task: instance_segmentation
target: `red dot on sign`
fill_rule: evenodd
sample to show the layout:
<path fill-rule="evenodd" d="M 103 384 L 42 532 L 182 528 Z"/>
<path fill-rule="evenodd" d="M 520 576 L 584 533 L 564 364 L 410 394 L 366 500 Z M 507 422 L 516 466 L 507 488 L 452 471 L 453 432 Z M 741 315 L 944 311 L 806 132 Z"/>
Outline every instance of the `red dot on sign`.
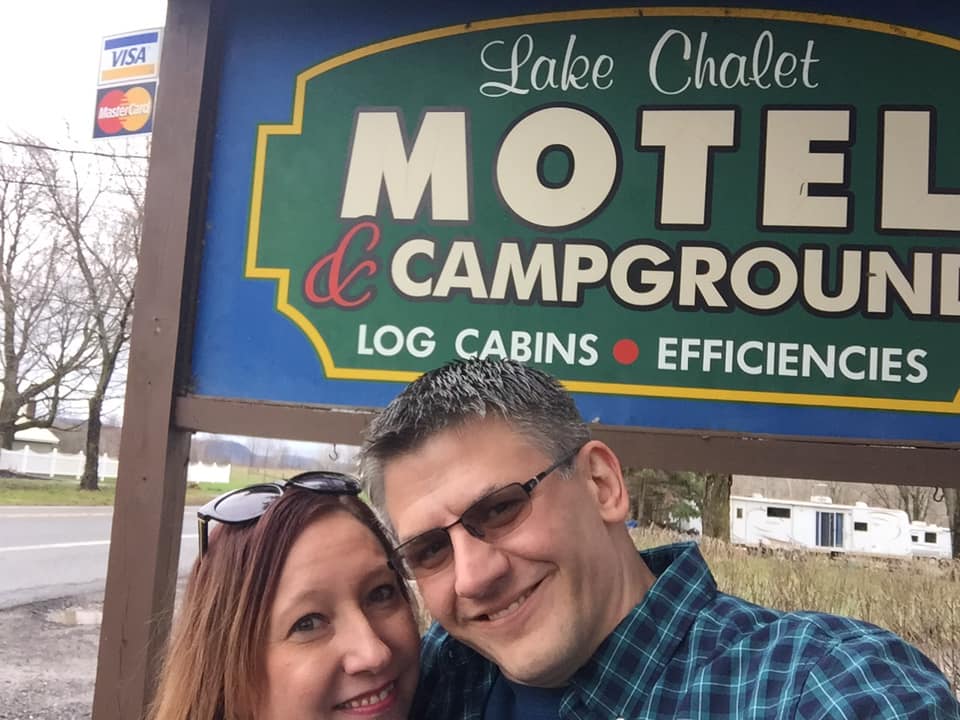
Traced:
<path fill-rule="evenodd" d="M 627 365 L 634 363 L 638 359 L 639 353 L 639 347 L 635 341 L 628 339 L 621 339 L 614 344 L 613 351 L 613 355 L 616 361 L 622 364 Z"/>

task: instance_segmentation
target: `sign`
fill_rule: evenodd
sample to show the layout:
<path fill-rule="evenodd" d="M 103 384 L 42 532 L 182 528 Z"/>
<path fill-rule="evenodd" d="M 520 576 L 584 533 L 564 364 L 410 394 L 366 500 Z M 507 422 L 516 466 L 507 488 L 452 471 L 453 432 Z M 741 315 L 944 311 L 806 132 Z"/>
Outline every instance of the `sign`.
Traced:
<path fill-rule="evenodd" d="M 102 88 L 97 92 L 96 111 L 93 138 L 99 138 L 151 133 L 152 129 L 152 121 L 157 83 L 153 82 L 134 85 L 126 85 L 108 88 Z"/>
<path fill-rule="evenodd" d="M 655 7 L 569 10 L 448 25 L 358 45 L 291 72 L 286 114 L 262 103 L 245 116 L 256 119 L 257 137 L 243 166 L 251 178 L 241 280 L 236 270 L 237 243 L 218 240 L 235 205 L 213 191 L 201 294 L 209 306 L 198 315 L 193 367 L 199 394 L 380 405 L 419 373 L 456 357 L 509 357 L 536 365 L 565 380 L 589 415 L 609 424 L 860 437 L 960 440 L 960 379 L 956 372 L 960 301 L 960 105 L 951 80 L 960 69 L 960 41 L 948 35 L 873 21 L 787 10 Z M 229 126 L 238 120 L 229 101 L 238 88 L 228 81 L 220 119 Z M 215 323 L 232 305 L 246 321 L 232 332 Z M 222 371 L 237 354 L 246 357 L 234 373 Z"/>
<path fill-rule="evenodd" d="M 157 79 L 161 46 L 162 28 L 106 37 L 102 42 L 98 83 L 101 86 L 127 82 Z"/>

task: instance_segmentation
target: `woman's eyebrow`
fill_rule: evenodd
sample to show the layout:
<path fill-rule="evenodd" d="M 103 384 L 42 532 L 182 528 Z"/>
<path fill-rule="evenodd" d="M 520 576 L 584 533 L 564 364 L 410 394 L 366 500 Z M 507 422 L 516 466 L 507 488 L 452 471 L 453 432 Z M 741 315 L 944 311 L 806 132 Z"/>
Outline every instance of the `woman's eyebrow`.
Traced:
<path fill-rule="evenodd" d="M 328 598 L 329 594 L 325 589 L 317 587 L 306 587 L 285 599 L 276 598 L 274 604 L 280 614 L 288 612 L 304 603 L 311 603 L 322 602 Z"/>

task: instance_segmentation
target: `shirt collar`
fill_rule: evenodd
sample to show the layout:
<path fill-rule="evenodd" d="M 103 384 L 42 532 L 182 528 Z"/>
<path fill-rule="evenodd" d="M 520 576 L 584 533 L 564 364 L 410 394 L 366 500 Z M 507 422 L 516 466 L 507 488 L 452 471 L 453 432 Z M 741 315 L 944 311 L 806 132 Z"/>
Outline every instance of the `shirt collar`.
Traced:
<path fill-rule="evenodd" d="M 589 662 L 576 672 L 572 680 L 573 692 L 565 698 L 564 709 L 572 709 L 578 700 L 595 713 L 612 718 L 635 716 L 635 708 L 646 699 L 646 689 L 655 686 L 657 680 L 683 640 L 701 608 L 717 595 L 716 583 L 695 542 L 672 544 L 639 553 L 657 580 L 644 597 L 601 644 Z"/>

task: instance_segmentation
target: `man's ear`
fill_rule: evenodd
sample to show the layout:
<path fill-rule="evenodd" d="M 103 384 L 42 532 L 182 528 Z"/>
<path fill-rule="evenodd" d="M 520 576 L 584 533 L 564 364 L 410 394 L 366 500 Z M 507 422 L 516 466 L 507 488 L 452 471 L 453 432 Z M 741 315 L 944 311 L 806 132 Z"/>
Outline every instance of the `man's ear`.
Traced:
<path fill-rule="evenodd" d="M 624 480 L 619 460 L 614 452 L 603 442 L 594 440 L 587 443 L 580 454 L 580 462 L 585 464 L 589 474 L 590 486 L 603 519 L 606 523 L 622 523 L 628 518 L 630 505 L 629 496 Z"/>

